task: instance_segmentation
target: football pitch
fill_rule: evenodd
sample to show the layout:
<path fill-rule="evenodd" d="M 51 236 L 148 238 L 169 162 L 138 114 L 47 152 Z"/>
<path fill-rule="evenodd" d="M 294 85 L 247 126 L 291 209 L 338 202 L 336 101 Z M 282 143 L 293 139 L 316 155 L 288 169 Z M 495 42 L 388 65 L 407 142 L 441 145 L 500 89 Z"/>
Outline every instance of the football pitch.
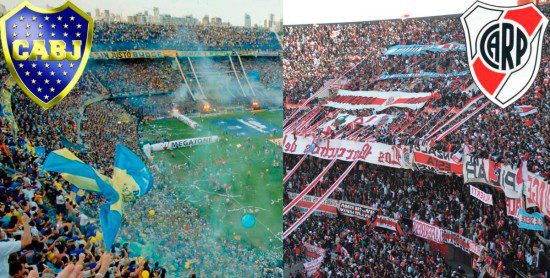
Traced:
<path fill-rule="evenodd" d="M 172 171 L 164 174 L 170 182 L 185 199 L 199 210 L 200 216 L 206 218 L 213 233 L 220 238 L 236 240 L 252 247 L 271 251 L 280 250 L 282 257 L 282 222 L 283 192 L 281 183 L 282 179 L 282 149 L 268 139 L 282 138 L 282 111 L 267 111 L 255 113 L 245 111 L 213 116 L 190 117 L 202 127 L 195 129 L 176 119 L 165 119 L 152 121 L 144 124 L 142 128 L 142 141 L 146 143 L 157 143 L 165 141 L 207 136 L 220 136 L 220 141 L 209 145 L 196 146 L 156 152 L 152 153 L 154 163 Z M 241 223 L 241 218 L 246 214 L 252 214 L 255 218 L 255 226 L 246 229 Z"/>

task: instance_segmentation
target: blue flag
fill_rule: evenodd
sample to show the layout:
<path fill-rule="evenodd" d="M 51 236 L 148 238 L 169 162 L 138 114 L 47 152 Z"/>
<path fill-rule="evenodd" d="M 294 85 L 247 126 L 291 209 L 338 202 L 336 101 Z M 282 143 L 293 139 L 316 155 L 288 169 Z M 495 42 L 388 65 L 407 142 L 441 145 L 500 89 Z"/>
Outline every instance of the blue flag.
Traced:
<path fill-rule="evenodd" d="M 99 219 L 105 245 L 107 249 L 111 248 L 120 229 L 123 213 L 123 205 L 125 201 L 132 201 L 146 194 L 153 187 L 153 178 L 146 166 L 137 155 L 121 144 L 117 144 L 115 152 L 115 164 L 113 177 L 109 178 L 101 174 L 92 167 L 83 162 L 67 149 L 56 150 L 50 153 L 46 159 L 43 166 L 43 171 L 59 172 L 63 178 L 71 183 L 78 188 L 100 194 L 108 201 L 100 207 Z"/>

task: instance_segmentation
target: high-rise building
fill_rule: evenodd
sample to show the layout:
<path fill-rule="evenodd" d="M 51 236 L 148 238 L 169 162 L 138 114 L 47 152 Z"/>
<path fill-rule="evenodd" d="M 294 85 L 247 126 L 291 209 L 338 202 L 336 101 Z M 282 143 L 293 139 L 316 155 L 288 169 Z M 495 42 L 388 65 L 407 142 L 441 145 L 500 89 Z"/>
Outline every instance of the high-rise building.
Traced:
<path fill-rule="evenodd" d="M 110 11 L 108 10 L 104 10 L 104 13 L 103 18 L 106 22 L 110 22 Z"/>
<path fill-rule="evenodd" d="M 249 28 L 251 28 L 252 24 L 251 23 L 251 16 L 249 14 L 245 13 L 244 20 L 244 27 Z"/>
<path fill-rule="evenodd" d="M 210 24 L 210 20 L 208 15 L 205 15 L 202 20 L 202 25 L 207 26 Z"/>
<path fill-rule="evenodd" d="M 212 19 L 210 21 L 210 25 L 215 26 L 222 26 L 222 19 L 219 17 L 212 17 Z"/>
<path fill-rule="evenodd" d="M 154 7 L 153 9 L 153 13 L 155 17 L 158 17 L 160 15 L 159 10 L 159 8 L 158 7 Z"/>
<path fill-rule="evenodd" d="M 264 19 L 264 28 L 268 28 L 268 23 L 267 19 Z"/>
<path fill-rule="evenodd" d="M 269 19 L 268 28 L 272 29 L 274 26 L 274 14 L 270 14 L 269 17 Z"/>
<path fill-rule="evenodd" d="M 0 5 L 0 16 L 2 16 L 7 13 L 5 6 L 1 4 Z"/>
<path fill-rule="evenodd" d="M 100 10 L 101 9 L 97 8 L 95 10 L 95 19 L 100 19 L 101 15 Z"/>

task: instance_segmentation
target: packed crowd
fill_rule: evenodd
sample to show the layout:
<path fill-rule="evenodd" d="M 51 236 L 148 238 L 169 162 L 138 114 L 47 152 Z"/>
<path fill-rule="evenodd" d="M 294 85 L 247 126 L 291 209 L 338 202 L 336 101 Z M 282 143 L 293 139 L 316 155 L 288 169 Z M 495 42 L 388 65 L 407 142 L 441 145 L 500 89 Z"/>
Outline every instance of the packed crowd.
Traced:
<path fill-rule="evenodd" d="M 263 28 L 226 27 L 206 26 L 199 25 L 193 26 L 165 25 L 149 24 L 143 25 L 127 23 L 108 23 L 100 22 L 95 26 L 93 51 L 102 51 L 136 50 L 149 49 L 167 49 L 187 51 L 209 51 L 214 50 L 218 51 L 235 50 L 259 50 L 268 51 L 281 50 L 276 36 L 273 32 Z"/>
<path fill-rule="evenodd" d="M 427 251 L 423 242 L 412 235 L 399 236 L 393 232 L 373 228 L 363 221 L 358 221 L 340 216 L 333 218 L 328 221 L 326 216 L 314 215 L 284 242 L 285 250 L 285 269 L 289 269 L 294 265 L 299 264 L 307 260 L 307 251 L 304 242 L 325 249 L 325 257 L 319 269 L 312 275 L 308 276 L 305 268 L 297 268 L 290 277 L 425 277 L 451 277 L 452 271 L 439 254 Z M 291 212 L 287 219 L 296 220 L 301 214 L 297 212 Z"/>
<path fill-rule="evenodd" d="M 35 151 L 39 146 L 51 150 L 63 147 L 69 147 L 69 140 L 75 139 L 74 135 L 76 131 L 74 119 L 63 118 L 61 112 L 73 112 L 60 107 L 44 111 L 31 102 L 17 89 L 3 86 L 3 90 L 11 90 L 13 111 L 16 115 L 15 126 L 5 114 L 0 121 L 1 131 L 1 153 L 0 186 L 2 207 L 1 212 L 2 266 L 0 270 L 0 277 L 68 277 L 73 274 L 77 277 L 92 277 L 96 275 L 109 275 L 121 277 L 150 275 L 150 277 L 165 277 L 167 271 L 157 265 L 153 266 L 152 262 L 129 255 L 132 251 L 126 246 L 118 246 L 112 250 L 104 250 L 102 243 L 102 235 L 97 222 L 86 209 L 86 203 L 96 206 L 99 201 L 91 196 L 76 196 L 70 185 L 57 175 L 49 175 L 41 172 L 42 155 Z M 70 106 L 70 100 L 63 105 Z"/>
<path fill-rule="evenodd" d="M 140 155 L 139 138 L 140 123 L 148 118 L 168 116 L 174 108 L 183 113 L 195 112 L 196 107 L 183 89 L 181 76 L 174 62 L 162 59 L 127 61 L 91 60 L 77 86 L 61 102 L 45 111 L 24 95 L 17 85 L 13 87 L 7 85 L 8 73 L 4 59 L 0 59 L 0 81 L 3 89 L 11 95 L 14 123 L 10 121 L 11 116 L 3 109 L 0 125 L 2 133 L 0 145 L 0 188 L 2 199 L 0 240 L 8 242 L 0 247 L 5 254 L 9 266 L 0 265 L 0 276 L 23 277 L 54 277 L 60 273 L 83 272 L 83 277 L 92 277 L 97 273 L 112 277 L 160 277 L 168 275 L 185 275 L 219 273 L 271 273 L 264 268 L 279 266 L 275 259 L 266 259 L 264 253 L 232 239 L 213 237 L 209 222 L 164 179 L 163 171 L 169 171 L 169 164 L 162 171 L 150 164 L 157 188 L 138 202 L 125 204 L 125 215 L 130 218 L 124 220 L 120 239 L 112 250 L 104 250 L 101 232 L 97 219 L 97 208 L 104 200 L 92 194 L 79 192 L 59 175 L 40 172 L 44 156 L 55 149 L 68 148 L 80 158 L 107 176 L 111 176 L 115 142 L 121 142 Z M 196 27 L 198 38 L 190 47 L 182 37 L 180 45 L 187 50 L 212 50 L 249 49 L 273 50 L 277 48 L 275 34 L 261 30 L 240 30 L 236 28 L 221 30 Z M 178 38 L 180 30 L 157 30 L 155 26 L 141 32 L 152 32 L 150 36 L 119 38 L 120 33 L 135 34 L 124 26 L 112 28 L 102 26 L 96 30 L 106 29 L 109 34 L 95 35 L 105 38 L 105 48 L 98 43 L 99 49 L 122 49 L 124 41 L 136 47 L 154 45 L 156 40 L 163 43 L 158 47 L 168 47 L 167 41 Z M 222 251 L 226 254 L 223 261 L 216 261 Z M 121 92 L 136 96 L 120 97 Z M 219 36 L 224 36 L 223 42 L 215 42 Z M 157 212 L 150 216 L 151 207 Z M 181 64 L 190 72 L 189 65 Z M 234 259 L 241 257 L 237 265 Z M 236 41 L 227 41 L 230 36 Z M 173 209 L 176 202 L 179 209 Z M 150 96 L 137 96 L 145 93 Z"/>
<path fill-rule="evenodd" d="M 454 153 L 463 149 L 463 142 L 479 157 L 490 157 L 495 161 L 518 166 L 522 160 L 527 160 L 530 171 L 548 176 L 549 167 L 544 160 L 547 150 L 545 143 L 548 135 L 546 114 L 548 97 L 545 93 L 550 83 L 549 50 L 543 47 L 542 66 L 530 92 L 507 109 L 501 109 L 492 104 L 483 110 L 473 119 L 463 124 L 460 129 L 435 142 L 423 141 L 423 137 L 442 119 L 449 110 L 459 110 L 474 96 L 481 93 L 476 89 L 465 91 L 473 82 L 469 75 L 443 78 L 412 78 L 378 79 L 382 74 L 430 72 L 453 73 L 467 71 L 466 52 L 460 51 L 404 56 L 382 55 L 389 46 L 404 44 L 437 44 L 453 42 L 463 43 L 462 28 L 458 16 L 434 18 L 312 26 L 288 26 L 284 44 L 284 90 L 286 103 L 299 103 L 313 94 L 330 80 L 340 77 L 344 80 L 340 88 L 351 90 L 365 90 L 419 92 L 433 92 L 441 94 L 441 98 L 432 100 L 418 111 L 391 108 L 383 111 L 405 119 L 383 129 L 365 128 L 364 137 L 374 136 L 377 141 L 394 144 L 425 145 L 429 143 L 436 149 Z M 524 118 L 516 112 L 514 105 L 533 105 L 539 112 Z M 364 116 L 373 113 L 366 109 L 350 113 Z M 400 132 L 391 132 L 401 125 L 408 124 L 410 120 L 410 125 Z M 323 112 L 328 115 L 336 109 L 326 107 Z M 322 105 L 322 101 L 314 101 L 313 106 Z M 284 114 L 288 116 L 294 111 L 287 109 Z M 548 43 L 550 39 L 546 35 L 543 42 Z M 541 9 L 546 13 L 549 8 L 545 6 Z M 479 102 L 471 111 L 483 103 Z M 428 29 L 431 36 L 425 36 Z"/>
<path fill-rule="evenodd" d="M 408 170 L 393 170 L 389 173 L 385 167 L 362 163 L 356 166 L 358 170 L 350 173 L 346 178 L 343 185 L 331 195 L 331 198 L 368 206 L 377 209 L 379 215 L 400 219 L 403 223 L 414 219 L 426 222 L 457 233 L 485 247 L 484 258 L 476 260 L 478 273 L 487 264 L 491 267 L 512 276 L 517 269 L 523 273 L 537 273 L 545 268 L 538 268 L 535 258 L 549 253 L 539 254 L 537 250 L 544 250 L 544 240 L 549 238 L 550 234 L 541 235 L 543 239 L 539 240 L 536 233 L 518 228 L 516 219 L 507 216 L 504 194 L 492 188 L 478 184 L 476 186 L 493 195 L 494 206 L 485 205 L 470 195 L 469 186 L 463 184 L 462 177 L 452 176 L 445 176 Z M 314 158 L 301 165 L 300 171 L 293 175 L 285 186 L 285 192 L 300 192 L 327 165 L 328 161 Z M 308 194 L 320 197 L 341 174 L 348 163 L 343 162 L 337 164 L 325 175 L 320 183 Z M 308 219 L 304 228 L 297 230 L 289 243 L 296 245 L 302 244 L 300 230 L 304 233 L 314 231 L 314 224 Z M 296 165 L 300 157 L 296 156 L 285 156 L 285 165 Z M 342 227 L 354 222 L 362 221 L 343 218 Z M 287 226 L 297 219 L 288 216 L 284 221 Z M 319 233 L 317 240 L 323 240 L 323 233 Z M 337 221 L 330 220 L 331 227 Z M 408 229 L 407 225 L 403 225 L 405 233 Z M 371 223 L 375 219 L 371 219 L 366 223 Z M 342 233 L 342 229 L 335 233 Z M 366 238 L 371 235 L 365 233 Z M 383 259 L 380 264 L 385 265 Z M 353 267 L 346 270 L 352 271 Z"/>
<path fill-rule="evenodd" d="M 99 83 L 106 87 L 114 95 L 123 93 L 138 94 L 159 93 L 177 90 L 181 87 L 181 77 L 177 69 L 172 68 L 171 61 L 163 59 L 152 59 L 145 62 L 142 60 L 127 60 L 123 61 L 103 60 L 92 61 L 88 66 L 89 71 L 99 80 Z"/>
<path fill-rule="evenodd" d="M 374 22 L 286 27 L 284 43 L 284 92 L 286 104 L 300 104 L 333 79 L 342 78 L 338 88 L 354 91 L 393 91 L 438 93 L 441 97 L 431 100 L 419 111 L 392 107 L 379 112 L 395 116 L 394 123 L 373 127 L 341 126 L 327 134 L 320 130 L 309 130 L 304 135 L 343 139 L 354 133 L 353 140 L 369 140 L 396 145 L 428 146 L 436 150 L 452 153 L 464 153 L 466 145 L 470 155 L 518 167 L 522 161 L 526 161 L 528 170 L 546 178 L 550 177 L 548 158 L 548 97 L 546 93 L 550 84 L 549 49 L 544 46 L 540 70 L 531 90 L 515 104 L 503 110 L 491 104 L 453 132 L 437 141 L 426 140 L 425 135 L 454 114 L 481 92 L 470 84 L 474 83 L 470 75 L 433 78 L 403 78 L 381 79 L 381 75 L 429 72 L 452 74 L 468 70 L 466 53 L 462 51 L 420 54 L 411 56 L 383 55 L 387 48 L 395 45 L 464 43 L 462 27 L 458 16 L 451 16 Z M 487 206 L 471 196 L 461 177 L 442 176 L 405 170 L 397 170 L 360 163 L 356 167 L 361 171 L 352 171 L 330 198 L 344 200 L 377 208 L 379 214 L 401 219 L 404 228 L 411 219 L 421 220 L 458 233 L 484 246 L 485 250 L 472 269 L 478 273 L 486 267 L 511 276 L 521 273 L 534 275 L 549 269 L 542 261 L 548 260 L 548 232 L 538 233 L 518 228 L 517 220 L 506 215 L 504 194 L 483 185 L 475 185 L 494 197 L 494 206 Z M 326 258 L 319 271 L 350 277 L 370 275 L 395 269 L 396 273 L 387 276 L 448 276 L 449 267 L 441 265 L 419 269 L 415 263 L 406 259 L 408 254 L 422 262 L 433 261 L 437 255 L 431 251 L 425 256 L 414 253 L 419 242 L 409 233 L 389 243 L 380 228 L 373 229 L 362 221 L 342 216 L 330 219 L 323 215 L 311 217 L 285 241 L 285 269 L 294 269 L 306 260 L 303 243 L 324 247 L 330 255 Z M 329 162 L 309 157 L 285 185 L 285 192 L 299 193 Z M 345 169 L 347 163 L 337 163 L 309 194 L 320 197 Z M 370 250 L 385 241 L 391 251 L 395 244 L 405 246 L 403 260 L 397 259 L 392 253 L 369 264 L 368 258 L 378 255 Z M 340 111 L 356 116 L 369 116 L 376 113 L 371 110 L 343 111 L 325 106 L 313 122 L 333 120 Z M 352 235 L 349 246 L 345 246 L 351 257 L 345 261 L 336 240 L 345 240 L 340 234 Z M 537 113 L 522 117 L 515 109 L 515 105 L 530 105 L 538 109 Z M 325 103 L 323 99 L 314 99 L 295 119 L 312 112 L 314 108 Z M 284 160 L 287 172 L 302 158 L 286 154 Z M 285 228 L 293 223 L 301 214 L 295 209 L 285 216 Z M 469 112 L 484 104 L 483 100 L 474 104 Z M 289 107 L 284 113 L 288 118 L 295 110 Z M 549 14 L 550 8 L 543 5 L 542 12 Z M 550 39 L 545 35 L 544 44 L 550 43 Z M 295 276 L 304 275 L 298 271 Z"/>

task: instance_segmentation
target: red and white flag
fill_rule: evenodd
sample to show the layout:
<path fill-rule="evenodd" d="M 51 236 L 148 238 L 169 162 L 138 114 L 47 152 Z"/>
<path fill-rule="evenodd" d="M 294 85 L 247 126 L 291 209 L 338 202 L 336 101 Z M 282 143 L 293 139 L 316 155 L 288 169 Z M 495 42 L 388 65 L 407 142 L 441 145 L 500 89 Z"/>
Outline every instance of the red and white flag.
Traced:
<path fill-rule="evenodd" d="M 522 105 L 520 106 L 515 106 L 515 108 L 519 115 L 522 117 L 529 115 L 534 114 L 538 112 L 538 108 L 535 107 L 530 105 Z"/>

